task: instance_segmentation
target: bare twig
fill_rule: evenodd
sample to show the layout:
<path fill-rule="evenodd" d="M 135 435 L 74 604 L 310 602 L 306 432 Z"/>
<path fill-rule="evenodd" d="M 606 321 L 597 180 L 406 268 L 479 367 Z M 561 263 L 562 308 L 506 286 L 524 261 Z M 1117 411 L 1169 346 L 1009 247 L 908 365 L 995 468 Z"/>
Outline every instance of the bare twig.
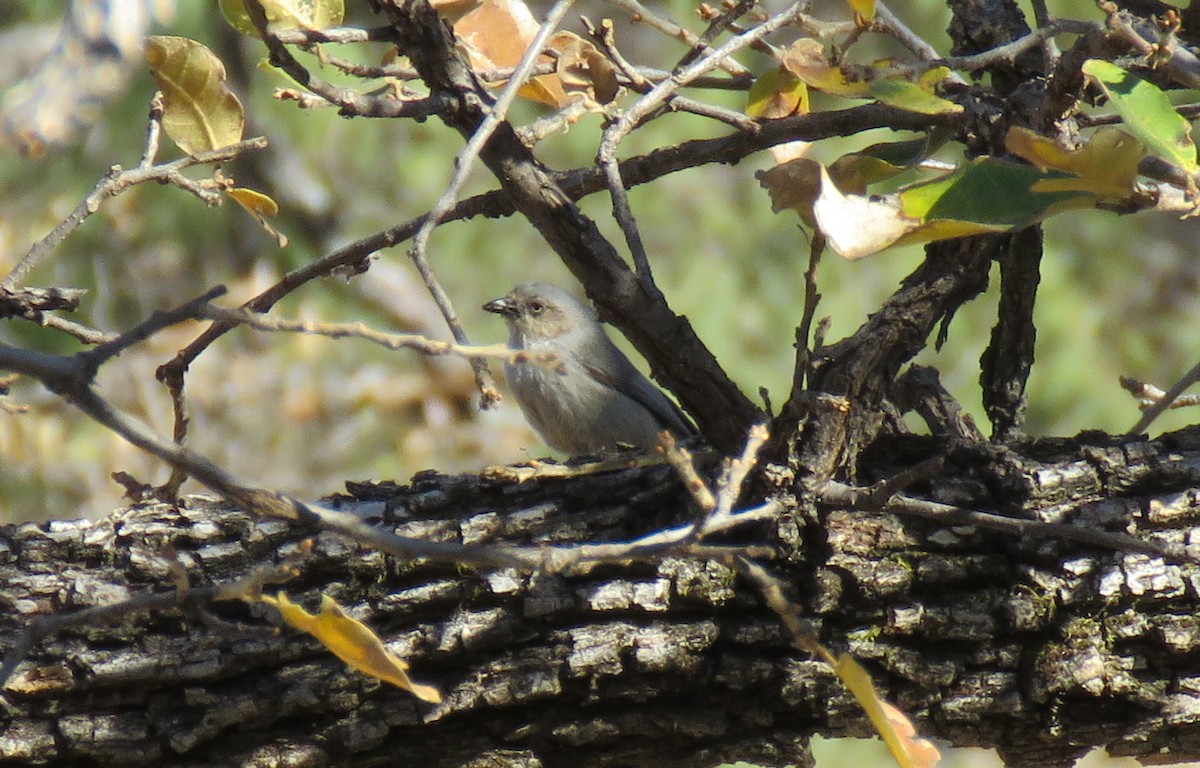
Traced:
<path fill-rule="evenodd" d="M 768 606 L 780 619 L 789 637 L 798 649 L 820 658 L 832 667 L 836 666 L 836 658 L 819 642 L 813 629 L 803 618 L 798 604 L 786 596 L 786 586 L 782 581 L 771 575 L 761 566 L 749 558 L 739 557 L 734 563 L 741 574 L 754 584 L 759 590 Z"/>
<path fill-rule="evenodd" d="M 1044 44 L 1057 36 L 1065 34 L 1082 35 L 1101 30 L 1100 24 L 1071 20 L 1056 20 L 1013 41 L 977 54 L 946 57 L 940 57 L 926 58 L 918 64 L 899 63 L 891 65 L 877 73 L 881 76 L 913 75 L 934 67 L 944 66 L 956 72 L 973 72 L 1012 61 L 1027 51 Z"/>
<path fill-rule="evenodd" d="M 674 468 L 700 511 L 702 519 L 711 514 L 716 507 L 716 498 L 696 469 L 690 453 L 679 445 L 675 438 L 670 432 L 664 431 L 659 434 L 659 446 L 663 451 L 669 462 Z"/>
<path fill-rule="evenodd" d="M 1138 398 L 1140 408 L 1144 410 L 1150 407 L 1165 397 L 1167 393 L 1158 387 L 1129 377 L 1121 377 L 1120 382 L 1122 387 Z M 1188 395 L 1184 394 L 1174 399 L 1166 408 L 1175 409 L 1200 405 L 1200 395 L 1196 394 Z"/>
<path fill-rule="evenodd" d="M 258 0 L 247 0 L 245 8 L 269 51 L 271 64 L 281 69 L 301 85 L 327 101 L 338 106 L 341 114 L 380 118 L 394 118 L 407 117 L 423 119 L 455 107 L 454 100 L 447 94 L 434 94 L 422 99 L 404 100 L 359 93 L 351 89 L 340 87 L 316 77 L 292 55 L 283 41 L 284 33 L 269 29 L 266 14 Z"/>
<path fill-rule="evenodd" d="M 747 478 L 757 462 L 759 453 L 769 437 L 769 432 L 766 425 L 755 425 L 749 430 L 746 444 L 740 457 L 727 459 L 723 471 L 717 481 L 716 504 L 702 526 L 701 535 L 708 533 L 711 527 L 730 517 L 733 513 L 733 508 L 742 492 Z"/>
<path fill-rule="evenodd" d="M 541 55 L 550 36 L 555 32 L 575 0 L 558 0 L 553 7 L 515 69 L 512 76 L 490 109 L 487 116 L 470 137 L 467 144 L 455 159 L 455 172 L 445 190 L 428 213 L 413 239 L 412 252 L 424 253 L 428 239 L 432 231 L 452 208 L 483 146 L 495 130 L 505 120 L 508 111 Z"/>
<path fill-rule="evenodd" d="M 701 45 L 700 40 L 695 34 L 666 19 L 661 18 L 646 8 L 637 0 L 604 0 L 609 4 L 627 11 L 633 21 L 644 23 L 670 37 L 681 41 L 690 47 L 694 48 Z M 748 70 L 733 60 L 725 60 L 718 63 L 720 68 L 736 76 L 746 76 L 750 74 Z M 708 48 L 706 52 L 712 49 Z"/>
<path fill-rule="evenodd" d="M 935 48 L 913 31 L 888 8 L 882 0 L 875 2 L 876 16 L 873 29 L 890 35 L 915 55 L 926 61 L 935 61 L 941 57 Z"/>
<path fill-rule="evenodd" d="M 796 2 L 788 9 L 750 31 L 738 36 L 653 88 L 639 100 L 616 121 L 606 129 L 596 157 L 603 170 L 612 201 L 614 215 L 622 228 L 639 279 L 652 295 L 662 296 L 654 282 L 651 267 L 629 202 L 625 184 L 616 157 L 616 148 L 628 134 L 661 108 L 684 86 L 693 79 L 709 72 L 735 53 L 783 26 L 794 21 L 806 5 L 802 2 Z"/>
<path fill-rule="evenodd" d="M 273 33 L 282 43 L 307 47 L 321 43 L 338 43 L 389 42 L 394 34 L 389 26 L 372 28 L 344 27 L 333 27 L 322 29 L 295 29 L 277 30 Z"/>
<path fill-rule="evenodd" d="M 1045 0 L 1032 0 L 1031 4 L 1033 9 L 1035 22 L 1038 29 L 1046 28 L 1052 24 L 1053 20 L 1046 4 Z M 1051 38 L 1042 42 L 1042 46 L 1046 71 L 1052 71 L 1060 57 L 1060 52 L 1055 41 Z"/>
<path fill-rule="evenodd" d="M 505 120 L 509 109 L 527 80 L 550 36 L 555 32 L 574 0 L 557 0 L 515 69 L 511 80 L 506 84 L 485 118 L 477 127 L 455 161 L 455 171 L 449 184 L 427 214 L 414 236 L 408 253 L 419 271 L 428 291 L 441 311 L 456 341 L 460 344 L 470 343 L 458 320 L 449 297 L 438 281 L 427 258 L 427 242 L 433 230 L 453 207 L 482 148 L 498 126 Z M 484 360 L 471 360 L 477 386 L 481 394 L 481 408 L 488 409 L 501 398 Z"/>
<path fill-rule="evenodd" d="M 203 317 L 202 311 L 208 302 L 225 294 L 228 290 L 223 286 L 216 286 L 198 297 L 169 311 L 155 312 L 143 322 L 106 343 L 76 355 L 93 374 L 103 363 L 132 346 L 143 341 L 163 329 L 187 319 L 197 319 Z"/>
<path fill-rule="evenodd" d="M 605 19 L 597 29 L 588 19 L 584 18 L 584 24 L 590 36 L 615 65 L 623 82 L 634 91 L 644 94 L 652 90 L 655 84 L 671 77 L 671 73 L 661 72 L 658 77 L 652 78 L 630 63 L 616 46 L 612 23 Z M 724 122 L 742 131 L 755 132 L 759 129 L 758 123 L 742 112 L 704 103 L 676 94 L 669 103 L 671 109 L 707 117 Z"/>
<path fill-rule="evenodd" d="M 1200 59 L 1186 46 L 1179 44 L 1162 44 L 1160 31 L 1153 23 L 1130 17 L 1110 0 L 1099 0 L 1098 5 L 1106 14 L 1107 27 L 1156 66 L 1162 65 L 1173 80 L 1189 88 L 1200 88 Z"/>
<path fill-rule="evenodd" d="M 672 71 L 680 71 L 710 49 L 712 42 L 742 16 L 746 14 L 754 6 L 754 0 L 737 0 L 726 7 L 725 11 L 712 18 L 704 32 L 700 35 L 690 51 L 682 57 Z"/>
<path fill-rule="evenodd" d="M 25 256 L 0 283 L 0 289 L 13 290 L 22 279 L 90 216 L 95 213 L 106 198 L 115 196 L 138 184 L 153 181 L 173 185 L 190 192 L 209 205 L 221 204 L 220 185 L 213 181 L 196 181 L 183 176 L 182 171 L 192 166 L 222 162 L 233 158 L 248 150 L 262 149 L 267 146 L 266 138 L 256 137 L 228 146 L 158 165 L 148 165 L 145 157 L 136 169 L 126 170 L 115 164 L 66 219 L 31 247 Z M 151 130 L 148 137 L 147 152 L 150 148 L 150 141 L 157 142 L 156 133 Z"/>
<path fill-rule="evenodd" d="M 103 344 L 111 341 L 118 337 L 116 333 L 98 330 L 56 315 L 39 313 L 36 322 L 45 327 L 54 329 L 67 334 L 86 344 Z"/>
<path fill-rule="evenodd" d="M 552 369 L 561 368 L 561 360 L 556 353 L 549 352 L 533 354 L 525 350 L 513 350 L 504 344 L 473 346 L 436 340 L 415 334 L 389 334 L 371 328 L 360 322 L 347 324 L 292 320 L 271 317 L 243 309 L 225 309 L 209 305 L 199 310 L 202 316 L 216 321 L 240 324 L 262 331 L 301 333 L 336 338 L 360 338 L 392 350 L 407 348 L 432 356 L 451 354 L 470 360 L 482 360 L 493 359 L 507 363 L 532 364 Z"/>
<path fill-rule="evenodd" d="M 806 381 L 810 374 L 810 362 L 815 349 L 815 342 L 810 339 L 812 332 L 812 325 L 821 296 L 817 284 L 817 273 L 821 257 L 828 241 L 819 228 L 814 228 L 810 243 L 809 263 L 805 273 L 805 290 L 803 310 L 801 320 L 795 331 L 795 342 L 796 356 L 793 371 L 792 390 L 787 402 L 799 402 L 798 396 L 806 388 Z"/>
<path fill-rule="evenodd" d="M 1144 432 L 1161 413 L 1170 408 L 1183 394 L 1185 390 L 1200 380 L 1200 362 L 1198 362 L 1164 393 L 1151 404 L 1146 407 L 1138 421 L 1130 428 L 1130 433 L 1137 434 Z"/>

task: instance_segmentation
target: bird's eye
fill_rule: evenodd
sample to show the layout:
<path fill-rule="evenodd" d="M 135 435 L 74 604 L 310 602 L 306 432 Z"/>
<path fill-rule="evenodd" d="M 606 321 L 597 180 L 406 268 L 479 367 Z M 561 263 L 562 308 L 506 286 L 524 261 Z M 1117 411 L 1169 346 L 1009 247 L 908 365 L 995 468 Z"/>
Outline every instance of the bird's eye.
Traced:
<path fill-rule="evenodd" d="M 536 316 L 542 314 L 545 308 L 542 302 L 538 301 L 529 302 L 528 308 L 531 315 Z"/>

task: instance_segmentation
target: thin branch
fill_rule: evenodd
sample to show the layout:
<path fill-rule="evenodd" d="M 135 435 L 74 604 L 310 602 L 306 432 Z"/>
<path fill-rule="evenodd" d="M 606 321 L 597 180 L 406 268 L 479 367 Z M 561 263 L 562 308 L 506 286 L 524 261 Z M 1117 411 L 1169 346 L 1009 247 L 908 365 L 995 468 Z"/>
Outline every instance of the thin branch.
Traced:
<path fill-rule="evenodd" d="M 1056 20 L 1008 43 L 977 54 L 959 56 L 926 58 L 919 64 L 901 63 L 889 66 L 879 72 L 879 76 L 915 75 L 934 67 L 944 66 L 956 72 L 974 72 L 1012 61 L 1027 51 L 1044 44 L 1057 36 L 1065 34 L 1082 35 L 1098 31 L 1103 28 L 1097 23 L 1070 20 Z"/>
<path fill-rule="evenodd" d="M 614 216 L 620 225 L 630 251 L 638 278 L 651 295 L 662 296 L 654 283 L 650 263 L 628 199 L 626 188 L 616 157 L 616 148 L 625 137 L 670 100 L 679 89 L 695 78 L 706 74 L 737 52 L 794 20 L 807 5 L 803 2 L 796 2 L 788 9 L 750 31 L 738 36 L 653 88 L 605 130 L 596 159 L 603 170 L 612 201 Z"/>
<path fill-rule="evenodd" d="M 722 122 L 740 131 L 753 133 L 760 130 L 760 124 L 743 112 L 699 101 L 686 97 L 675 95 L 668 105 L 671 110 L 693 114 Z"/>
<path fill-rule="evenodd" d="M 54 315 L 41 313 L 36 321 L 42 326 L 63 332 L 86 344 L 103 344 L 111 342 L 118 337 L 116 333 L 95 329 L 74 321 Z"/>
<path fill-rule="evenodd" d="M 697 139 L 620 161 L 621 176 L 630 187 L 648 183 L 673 173 L 714 163 L 733 164 L 762 149 L 797 139 L 811 141 L 883 127 L 899 130 L 925 130 L 933 126 L 952 123 L 954 118 L 944 115 L 925 115 L 876 104 L 769 121 L 756 134 L 738 133 L 712 139 Z M 339 270 L 366 271 L 371 254 L 403 243 L 413 235 L 425 220 L 424 215 L 357 240 L 286 274 L 281 280 L 243 304 L 246 309 L 262 313 L 303 285 Z M 218 323 L 205 331 L 158 370 L 157 377 L 169 386 L 182 385 L 181 376 L 199 354 L 233 327 L 231 323 Z M 476 216 L 504 217 L 515 213 L 515 207 L 505 191 L 495 190 L 460 201 L 446 215 L 442 221 L 466 220 Z M 606 188 L 604 172 L 594 165 L 555 174 L 556 181 L 565 194 L 574 201 Z"/>
<path fill-rule="evenodd" d="M 557 370 L 562 365 L 560 357 L 554 352 L 532 353 L 525 350 L 513 350 L 506 345 L 464 345 L 432 339 L 416 334 L 390 334 L 373 329 L 360 322 L 347 324 L 293 320 L 275 318 L 241 309 L 226 309 L 209 305 L 200 309 L 199 313 L 208 319 L 242 325 L 261 331 L 299 333 L 324 336 L 330 338 L 359 338 L 379 345 L 391 350 L 412 349 L 430 356 L 453 354 L 469 360 L 484 360 L 491 359 L 514 364 L 532 364 Z"/>
<path fill-rule="evenodd" d="M 78 357 L 83 360 L 88 369 L 94 372 L 105 362 L 132 346 L 149 338 L 160 330 L 188 319 L 197 319 L 203 317 L 203 311 L 208 302 L 225 294 L 228 290 L 221 284 L 213 288 L 196 298 L 169 311 L 154 312 L 146 320 L 108 342 L 89 350 L 79 353 Z"/>
<path fill-rule="evenodd" d="M 1154 385 L 1128 377 L 1120 377 L 1120 385 L 1137 398 L 1141 409 L 1146 409 L 1159 401 L 1166 396 L 1166 392 Z M 1177 397 L 1169 404 L 1168 409 L 1175 409 L 1200 405 L 1200 394 L 1189 395 L 1185 394 Z"/>
<path fill-rule="evenodd" d="M 455 171 L 449 184 L 424 218 L 414 237 L 408 254 L 420 273 L 427 289 L 442 313 L 456 341 L 460 344 L 469 343 L 448 295 L 434 274 L 427 257 L 427 244 L 433 230 L 453 207 L 483 147 L 496 129 L 506 119 L 507 113 L 540 57 L 550 36 L 555 32 L 575 0 L 557 0 L 515 69 L 511 80 L 507 83 L 481 123 L 476 127 L 466 145 L 455 159 Z M 475 359 L 472 364 L 477 386 L 481 394 L 481 408 L 487 409 L 493 406 L 501 397 L 485 361 Z"/>
<path fill-rule="evenodd" d="M 428 239 L 432 231 L 452 208 L 475 163 L 483 146 L 506 117 L 508 111 L 543 51 L 550 36 L 555 32 L 575 0 L 557 0 L 534 39 L 525 51 L 513 74 L 484 119 L 472 134 L 466 145 L 455 158 L 455 172 L 445 190 L 428 213 L 413 239 L 410 255 L 414 253 L 424 254 Z"/>
<path fill-rule="evenodd" d="M 727 460 L 721 476 L 717 482 L 716 505 L 702 527 L 702 533 L 710 532 L 712 526 L 733 515 L 733 508 L 742 492 L 746 481 L 757 462 L 759 454 L 770 435 L 766 425 L 759 424 L 749 430 L 747 440 L 741 456 Z"/>
<path fill-rule="evenodd" d="M 1153 23 L 1131 17 L 1109 0 L 1100 0 L 1097 6 L 1106 13 L 1107 27 L 1156 66 L 1162 66 L 1174 81 L 1189 88 L 1200 88 L 1200 59 L 1185 46 L 1170 39 L 1164 39 L 1157 26 Z"/>
<path fill-rule="evenodd" d="M 804 276 L 805 284 L 804 302 L 801 320 L 795 331 L 795 342 L 796 356 L 793 369 L 792 386 L 787 402 L 799 403 L 799 394 L 806 388 L 806 381 L 810 374 L 810 364 L 816 345 L 811 339 L 812 333 L 812 325 L 821 296 L 818 290 L 817 273 L 821 257 L 827 244 L 827 239 L 819 228 L 814 228 L 810 243 L 809 263 Z"/>
<path fill-rule="evenodd" d="M 404 100 L 358 93 L 352 89 L 340 87 L 315 76 L 294 57 L 283 41 L 284 33 L 271 30 L 260 0 L 247 0 L 245 7 L 247 12 L 268 49 L 270 64 L 282 70 L 298 83 L 327 101 L 338 106 L 341 114 L 377 118 L 398 118 L 407 117 L 420 120 L 456 108 L 456 101 L 448 94 L 434 94 L 422 99 Z"/>
<path fill-rule="evenodd" d="M 666 19 L 661 18 L 646 8 L 637 0 L 604 0 L 609 4 L 624 10 L 628 13 L 633 21 L 643 23 L 674 39 L 679 40 L 691 48 L 701 45 L 700 40 L 695 34 Z M 719 62 L 720 68 L 736 76 L 748 76 L 751 72 L 733 60 Z M 706 53 L 712 50 L 706 47 Z"/>
<path fill-rule="evenodd" d="M 661 72 L 654 78 L 649 77 L 640 69 L 631 64 L 624 56 L 616 45 L 612 22 L 606 19 L 598 29 L 585 17 L 583 21 L 589 35 L 617 68 L 620 81 L 632 90 L 642 94 L 648 93 L 656 84 L 671 77 L 673 73 Z M 759 126 L 757 122 L 742 112 L 704 103 L 676 94 L 670 103 L 671 109 L 695 114 L 724 122 L 739 130 L 750 132 L 758 132 Z M 732 82 L 727 78 L 723 78 L 723 82 Z"/>
<path fill-rule="evenodd" d="M 724 11 L 712 18 L 704 32 L 700 35 L 692 49 L 684 55 L 672 70 L 679 71 L 686 67 L 711 48 L 712 42 L 742 16 L 746 14 L 755 5 L 755 0 L 737 0 L 728 5 Z"/>
<path fill-rule="evenodd" d="M 673 95 L 680 88 L 717 67 L 720 63 L 751 44 L 795 20 L 804 6 L 804 2 L 796 2 L 788 9 L 749 31 L 732 39 L 718 49 L 659 84 L 630 108 L 613 126 L 606 130 L 600 153 L 602 157 L 611 157 L 617 144 L 651 114 L 661 108 Z"/>
<path fill-rule="evenodd" d="M 875 6 L 876 12 L 876 17 L 872 28 L 876 31 L 882 32 L 891 36 L 920 59 L 927 61 L 934 61 L 940 58 L 938 51 L 930 44 L 913 31 L 886 6 L 882 0 L 876 0 Z"/>
<path fill-rule="evenodd" d="M 769 608 L 778 616 L 794 646 L 800 650 L 820 658 L 832 667 L 836 667 L 837 660 L 817 639 L 817 633 L 811 623 L 804 619 L 798 603 L 785 595 L 786 585 L 779 579 L 771 575 L 761 566 L 749 558 L 741 557 L 734 562 L 739 572 L 758 588 Z"/>
<path fill-rule="evenodd" d="M 390 27 L 383 26 L 372 28 L 344 27 L 333 27 L 322 29 L 295 29 L 277 30 L 273 33 L 281 43 L 298 45 L 306 48 L 318 43 L 337 43 L 390 42 L 393 35 Z"/>
<path fill-rule="evenodd" d="M 547 462 L 535 460 L 522 464 L 484 467 L 478 475 L 485 480 L 520 484 L 534 480 L 575 478 L 596 474 L 669 464 L 669 459 L 665 454 L 657 452 L 632 451 L 610 456 L 604 456 L 590 461 L 565 463 Z M 697 453 L 706 458 L 716 454 L 712 451 L 700 448 Z"/>
<path fill-rule="evenodd" d="M 145 159 L 136 169 L 124 170 L 118 165 L 113 165 L 93 189 L 65 220 L 32 246 L 25 256 L 0 283 L 0 291 L 12 291 L 36 265 L 40 263 L 89 217 L 97 211 L 104 200 L 117 195 L 138 184 L 152 181 L 174 185 L 195 195 L 210 206 L 220 205 L 221 197 L 217 184 L 211 181 L 199 182 L 182 175 L 182 170 L 198 165 L 217 163 L 232 159 L 248 150 L 257 150 L 267 147 L 267 139 L 257 136 L 228 146 L 158 165 L 145 165 Z"/>
<path fill-rule="evenodd" d="M 148 119 L 146 137 L 142 156 L 138 168 L 148 168 L 152 166 L 159 149 L 161 135 L 164 106 L 163 94 L 156 90 L 152 97 Z"/>
<path fill-rule="evenodd" d="M 1036 25 L 1038 29 L 1046 28 L 1051 25 L 1053 21 L 1045 0 L 1031 0 Z M 1060 58 L 1061 53 L 1055 41 L 1051 38 L 1043 41 L 1042 46 L 1046 72 L 1052 71 Z"/>
<path fill-rule="evenodd" d="M 717 506 L 716 498 L 696 469 L 690 453 L 679 445 L 676 439 L 670 432 L 664 431 L 659 434 L 659 446 L 663 451 L 668 461 L 676 471 L 697 507 L 703 520 L 710 515 Z"/>
<path fill-rule="evenodd" d="M 1184 391 L 1200 380 L 1200 362 L 1198 362 L 1161 396 L 1145 409 L 1139 419 L 1130 430 L 1130 434 L 1139 434 L 1145 432 L 1152 422 L 1182 396 Z"/>

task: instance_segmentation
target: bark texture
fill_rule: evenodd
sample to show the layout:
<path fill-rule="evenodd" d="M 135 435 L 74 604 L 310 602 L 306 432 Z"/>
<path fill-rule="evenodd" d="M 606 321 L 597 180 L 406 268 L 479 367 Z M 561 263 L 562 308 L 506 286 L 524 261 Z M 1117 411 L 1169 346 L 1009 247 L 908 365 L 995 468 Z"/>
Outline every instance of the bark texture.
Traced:
<path fill-rule="evenodd" d="M 36 645 L 7 686 L 0 718 L 0 763 L 105 766 L 348 765 L 473 766 L 706 766 L 737 758 L 773 765 L 806 763 L 808 735 L 868 735 L 866 719 L 827 667 L 792 649 L 754 589 L 722 564 L 681 560 L 599 567 L 585 574 L 486 572 L 399 561 L 320 533 L 295 578 L 280 587 L 313 609 L 318 591 L 331 594 L 411 662 L 415 679 L 440 686 L 447 700 L 433 707 L 351 670 L 307 637 L 280 625 L 272 609 L 235 602 L 182 606 L 108 626 L 63 632 Z M 964 745 L 996 746 L 1011 765 L 1065 765 L 1093 744 L 1120 753 L 1183 760 L 1200 757 L 1200 618 L 1200 570 L 1139 555 L 1090 550 L 1058 540 L 1017 540 L 1002 534 L 880 514 L 817 507 L 794 499 L 776 521 L 728 538 L 776 547 L 769 569 L 787 579 L 822 641 L 865 662 L 882 693 L 916 718 L 924 733 Z M 196 588 L 296 554 L 310 533 L 281 522 L 252 520 L 213 501 L 193 496 L 185 504 L 132 507 L 99 521 L 20 525 L 0 530 L 0 637 L 9 649 L 32 617 L 173 589 L 168 543 Z M 951 452 L 943 472 L 912 494 L 980 509 L 1190 542 L 1200 510 L 1200 430 L 1151 441 L 1100 437 L 1027 443 L 1018 448 L 960 447 Z M 347 504 L 404 533 L 446 540 L 570 542 L 625 539 L 690 517 L 684 493 L 669 468 L 653 468 L 519 484 L 474 477 L 419 476 L 408 486 L 356 486 Z M 940 450 L 933 438 L 903 437 L 875 445 L 868 464 L 883 476 Z M 789 472 L 780 466 L 766 468 L 786 501 Z"/>

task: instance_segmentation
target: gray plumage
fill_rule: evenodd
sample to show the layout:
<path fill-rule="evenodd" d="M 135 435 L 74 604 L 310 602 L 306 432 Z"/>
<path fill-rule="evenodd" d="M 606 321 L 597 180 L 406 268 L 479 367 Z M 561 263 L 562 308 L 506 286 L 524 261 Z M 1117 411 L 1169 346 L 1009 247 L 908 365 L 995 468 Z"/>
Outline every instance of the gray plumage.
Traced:
<path fill-rule="evenodd" d="M 509 346 L 532 354 L 555 353 L 562 364 L 556 370 L 530 362 L 505 365 L 509 385 L 527 420 L 551 447 L 571 455 L 593 453 L 627 443 L 644 449 L 655 445 L 659 431 L 668 430 L 680 438 L 695 434 L 695 428 L 677 406 L 645 377 L 609 339 L 592 308 L 564 290 L 552 285 L 536 283 L 519 285 L 503 297 L 485 304 L 483 309 L 504 316 L 510 332 Z"/>

